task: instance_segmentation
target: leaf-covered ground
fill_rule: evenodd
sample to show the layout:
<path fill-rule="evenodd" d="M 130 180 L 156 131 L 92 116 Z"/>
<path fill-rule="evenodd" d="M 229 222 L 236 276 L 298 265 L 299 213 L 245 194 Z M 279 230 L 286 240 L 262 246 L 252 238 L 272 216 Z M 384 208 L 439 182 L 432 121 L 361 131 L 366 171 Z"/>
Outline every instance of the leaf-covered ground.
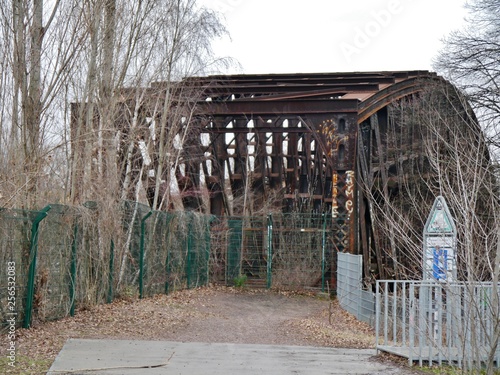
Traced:
<path fill-rule="evenodd" d="M 373 348 L 375 339 L 373 330 L 367 325 L 358 321 L 339 307 L 337 302 L 315 296 L 287 292 L 257 291 L 229 288 L 212 287 L 177 292 L 167 295 L 161 295 L 141 300 L 117 301 L 110 304 L 97 306 L 89 310 L 79 311 L 74 316 L 57 321 L 38 324 L 29 330 L 18 329 L 16 345 L 17 351 L 15 368 L 8 366 L 4 355 L 0 360 L 0 373 L 15 374 L 42 374 L 46 372 L 68 338 L 99 338 L 238 343 L 323 346 L 347 348 Z M 2 342 L 7 343 L 5 335 Z"/>

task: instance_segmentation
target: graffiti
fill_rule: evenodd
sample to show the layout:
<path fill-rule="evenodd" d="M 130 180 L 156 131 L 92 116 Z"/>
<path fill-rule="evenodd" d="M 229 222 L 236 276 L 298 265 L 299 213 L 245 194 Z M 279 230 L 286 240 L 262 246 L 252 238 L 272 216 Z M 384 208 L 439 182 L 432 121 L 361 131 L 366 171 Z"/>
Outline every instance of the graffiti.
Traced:
<path fill-rule="evenodd" d="M 354 198 L 354 171 L 347 171 L 346 174 L 347 175 L 346 180 L 346 195 L 347 199 L 346 204 L 346 211 L 348 212 L 349 216 L 352 214 L 354 207 L 354 202 L 353 204 Z"/>
<path fill-rule="evenodd" d="M 355 171 L 351 170 L 348 170 L 344 172 L 334 173 L 332 176 L 332 211 L 333 227 L 335 230 L 335 241 L 338 251 L 343 251 L 347 249 L 352 249 L 352 244 L 351 242 L 353 237 L 352 226 L 354 222 L 353 219 L 355 193 Z"/>
<path fill-rule="evenodd" d="M 334 123 L 334 119 L 328 119 L 324 121 L 319 125 L 319 134 L 324 135 L 325 142 L 328 147 L 327 156 L 332 157 L 334 156 L 333 151 L 337 152 L 341 144 L 347 143 L 349 137 L 345 135 L 341 136 L 336 132 Z"/>
<path fill-rule="evenodd" d="M 332 179 L 332 217 L 337 219 L 338 215 L 338 205 L 337 201 L 338 191 L 337 185 L 338 181 L 338 176 L 337 174 L 333 174 Z"/>

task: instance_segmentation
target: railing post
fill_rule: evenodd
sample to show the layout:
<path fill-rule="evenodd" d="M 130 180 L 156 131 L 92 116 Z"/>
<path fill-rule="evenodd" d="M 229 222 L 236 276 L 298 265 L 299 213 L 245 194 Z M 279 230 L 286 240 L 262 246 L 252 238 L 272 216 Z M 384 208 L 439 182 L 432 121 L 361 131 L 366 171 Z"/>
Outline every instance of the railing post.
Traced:
<path fill-rule="evenodd" d="M 379 338 L 380 322 L 379 324 L 380 318 L 380 302 L 381 304 L 380 297 L 380 282 L 378 279 L 376 282 L 376 288 L 375 301 L 376 299 L 375 308 L 375 332 L 376 338 L 375 336 L 376 347 L 376 351 L 378 355 L 379 340 Z"/>
<path fill-rule="evenodd" d="M 75 306 L 76 284 L 77 248 L 77 241 L 78 225 L 75 220 L 72 243 L 71 248 L 71 254 L 70 277 L 70 284 L 69 295 L 71 303 L 70 308 L 70 316 L 74 316 L 75 312 Z"/>
<path fill-rule="evenodd" d="M 32 312 L 33 306 L 34 290 L 35 278 L 38 243 L 38 232 L 39 224 L 47 215 L 47 213 L 51 208 L 50 204 L 41 210 L 32 222 L 31 234 L 30 249 L 30 263 L 28 275 L 27 292 L 26 305 L 25 310 L 25 314 L 23 324 L 23 328 L 29 328 L 31 324 Z"/>
<path fill-rule="evenodd" d="M 139 298 L 142 299 L 143 297 L 143 289 L 144 267 L 144 253 L 145 231 L 145 221 L 152 215 L 153 211 L 149 211 L 141 220 L 141 231 L 140 244 L 139 277 Z"/>
<path fill-rule="evenodd" d="M 416 312 L 416 307 L 417 303 L 415 300 L 415 283 L 410 281 L 409 290 L 409 307 L 410 311 L 409 320 L 409 356 L 408 361 L 409 366 L 413 366 L 413 355 L 415 351 L 415 328 L 417 323 Z"/>
<path fill-rule="evenodd" d="M 268 237 L 267 268 L 267 272 L 266 289 L 270 289 L 272 285 L 272 258 L 273 254 L 272 247 L 273 239 L 272 241 L 273 231 L 273 225 L 272 214 L 268 214 L 268 226 L 267 224 Z"/>

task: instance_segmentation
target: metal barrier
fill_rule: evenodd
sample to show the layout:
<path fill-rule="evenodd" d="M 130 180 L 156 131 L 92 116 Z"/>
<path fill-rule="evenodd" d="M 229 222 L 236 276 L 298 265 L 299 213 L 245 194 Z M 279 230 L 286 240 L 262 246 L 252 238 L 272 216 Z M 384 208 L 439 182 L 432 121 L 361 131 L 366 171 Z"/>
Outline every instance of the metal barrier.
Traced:
<path fill-rule="evenodd" d="M 338 253 L 337 272 L 337 297 L 342 308 L 355 316 L 359 320 L 366 322 L 373 326 L 375 318 L 375 296 L 371 291 L 363 290 L 362 283 L 362 265 L 363 259 L 362 255 L 356 255 L 344 253 Z"/>
<path fill-rule="evenodd" d="M 333 221 L 331 215 L 290 213 L 290 214 L 273 215 L 272 237 L 270 240 L 272 244 L 272 285 L 282 288 L 298 289 L 317 288 L 325 292 L 328 275 L 332 267 L 333 249 L 332 229 Z"/>
<path fill-rule="evenodd" d="M 487 362 L 499 365 L 500 353 L 498 342 L 500 333 L 499 320 L 499 286 L 488 283 L 467 283 L 463 282 L 447 283 L 428 281 L 385 281 L 377 281 L 376 290 L 376 349 L 406 357 L 410 365 L 417 361 L 421 367 L 424 362 L 430 365 L 437 362 L 440 366 L 443 362 L 465 368 L 472 368 Z"/>
<path fill-rule="evenodd" d="M 33 261 L 36 257 L 38 244 L 40 219 L 45 218 L 45 212 L 9 209 L 0 209 L 0 258 L 1 262 L 0 271 L 0 313 L 1 323 L 5 326 L 7 321 L 14 319 L 17 325 L 26 324 L 26 316 L 31 317 L 33 307 L 34 291 L 34 281 L 36 265 Z M 26 295 L 32 295 L 31 301 L 27 300 Z"/>
<path fill-rule="evenodd" d="M 17 325 L 31 326 L 33 320 L 42 321 L 58 319 L 75 313 L 76 308 L 87 308 L 97 304 L 112 302 L 114 298 L 142 298 L 146 296 L 205 285 L 211 282 L 235 285 L 235 278 L 244 277 L 256 287 L 295 289 L 314 288 L 324 290 L 334 268 L 332 230 L 335 223 L 331 216 L 319 214 L 279 214 L 256 217 L 217 217 L 191 212 L 168 212 L 152 211 L 148 206 L 136 202 L 124 201 L 114 207 L 100 205 L 96 202 L 88 202 L 79 208 L 55 204 L 38 211 L 0 209 L 0 259 L 3 263 L 0 269 L 0 331 L 9 325 L 14 315 Z"/>

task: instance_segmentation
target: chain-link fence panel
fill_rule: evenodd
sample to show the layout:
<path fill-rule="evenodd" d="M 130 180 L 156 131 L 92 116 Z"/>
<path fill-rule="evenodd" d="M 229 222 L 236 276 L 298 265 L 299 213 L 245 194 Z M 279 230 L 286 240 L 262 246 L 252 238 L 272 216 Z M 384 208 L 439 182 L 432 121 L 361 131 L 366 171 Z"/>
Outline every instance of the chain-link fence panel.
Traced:
<path fill-rule="evenodd" d="M 112 254 L 120 244 L 119 224 L 123 213 L 119 208 L 102 207 L 98 202 L 87 202 L 79 210 L 79 214 L 77 238 L 77 254 L 76 275 L 75 279 L 76 287 L 75 297 L 78 307 L 84 308 L 110 301 L 109 297 L 113 290 L 112 285 L 108 284 L 113 281 L 112 274 L 116 262 L 111 262 Z"/>
<path fill-rule="evenodd" d="M 324 290 L 334 271 L 333 256 L 334 248 L 332 240 L 332 219 L 330 215 L 314 214 L 291 213 L 287 214 L 273 215 L 272 242 L 272 278 L 274 287 L 290 289 L 299 289 L 320 288 Z"/>
<path fill-rule="evenodd" d="M 226 278 L 226 282 L 230 285 L 235 282 L 233 281 L 240 276 L 242 272 L 241 267 L 241 260 L 243 241 L 243 220 L 240 218 L 231 218 L 227 220 L 228 235 L 227 237 L 227 241 Z"/>
<path fill-rule="evenodd" d="M 227 276 L 229 268 L 226 265 L 228 257 L 228 245 L 231 232 L 228 226 L 228 221 L 220 217 L 214 217 L 210 225 L 210 247 L 209 270 L 209 279 L 211 283 L 228 284 Z M 230 273 L 234 275 L 234 272 Z"/>
<path fill-rule="evenodd" d="M 209 280 L 210 240 L 210 225 L 212 220 L 211 216 L 197 214 L 190 212 L 178 212 L 169 221 L 168 231 L 167 254 L 166 266 L 167 274 L 167 292 L 174 290 L 186 288 L 193 288 L 207 284 Z"/>
<path fill-rule="evenodd" d="M 83 207 L 49 206 L 40 211 L 0 210 L 0 254 L 3 265 L 0 269 L 0 311 L 3 327 L 7 327 L 9 314 L 14 311 L 17 324 L 30 325 L 33 319 L 40 321 L 56 319 L 73 314 L 76 308 L 86 308 L 118 298 L 141 297 L 220 282 L 230 285 L 246 285 L 252 287 L 272 287 L 292 289 L 324 288 L 333 272 L 334 220 L 324 215 L 278 214 L 266 217 L 228 217 L 218 218 L 193 212 L 157 212 L 142 203 L 125 201 L 112 207 L 96 202 L 86 202 Z M 10 283 L 15 273 L 15 282 Z"/>
<path fill-rule="evenodd" d="M 210 224 L 212 220 L 212 216 L 203 215 L 199 215 L 192 213 L 188 213 L 187 217 L 188 229 L 187 257 L 186 262 L 187 263 L 186 274 L 187 287 L 192 288 L 207 285 L 209 281 L 210 238 Z"/>
<path fill-rule="evenodd" d="M 167 262 L 170 234 L 169 228 L 174 215 L 169 213 L 156 211 L 146 220 L 144 239 L 143 266 L 143 279 L 144 291 L 142 295 L 149 296 L 168 292 Z"/>
<path fill-rule="evenodd" d="M 244 284 L 255 287 L 265 287 L 267 282 L 267 222 L 265 217 L 229 217 L 226 221 L 227 225 L 226 248 L 227 246 L 226 273 L 226 285 L 242 285 Z"/>
<path fill-rule="evenodd" d="M 242 220 L 242 236 L 241 259 L 241 274 L 247 277 L 246 283 L 250 286 L 259 287 L 265 287 L 267 284 L 267 256 L 268 252 L 267 248 L 268 244 L 267 239 L 267 221 L 266 217 L 244 217 Z"/>
<path fill-rule="evenodd" d="M 59 319 L 73 312 L 75 294 L 78 230 L 78 222 L 79 216 L 77 210 L 67 206 L 53 204 L 46 218 L 40 223 L 38 241 L 38 252 L 36 262 L 36 268 L 34 288 L 33 311 L 33 319 L 40 321 Z"/>
<path fill-rule="evenodd" d="M 115 246 L 116 250 L 115 262 L 113 267 L 116 281 L 116 291 L 119 296 L 126 297 L 134 297 L 140 295 L 140 284 L 141 268 L 144 258 L 140 256 L 146 251 L 146 238 L 148 221 L 151 220 L 151 210 L 149 206 L 136 202 L 126 201 L 122 203 L 122 212 L 121 227 L 118 233 L 119 243 Z"/>

